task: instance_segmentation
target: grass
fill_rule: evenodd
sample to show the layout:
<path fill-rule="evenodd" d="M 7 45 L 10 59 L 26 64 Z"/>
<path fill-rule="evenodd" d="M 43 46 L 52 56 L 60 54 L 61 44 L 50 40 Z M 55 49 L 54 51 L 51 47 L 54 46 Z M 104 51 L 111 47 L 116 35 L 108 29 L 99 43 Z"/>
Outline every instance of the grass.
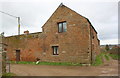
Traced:
<path fill-rule="evenodd" d="M 116 54 L 110 54 L 108 55 L 112 57 L 112 59 L 117 60 L 119 60 L 120 59 L 120 55 Z"/>
<path fill-rule="evenodd" d="M 27 64 L 38 65 L 54 65 L 67 66 L 81 66 L 83 65 L 79 63 L 75 63 L 63 62 L 40 62 L 37 64 L 35 63 L 37 62 L 33 62 L 21 61 L 17 62 L 13 61 L 11 61 L 11 63 L 16 64 Z"/>
<path fill-rule="evenodd" d="M 102 53 L 98 55 L 97 54 L 95 61 L 92 65 L 93 66 L 97 66 L 103 64 L 102 60 L 103 54 Z"/>
<path fill-rule="evenodd" d="M 105 60 L 109 61 L 111 56 L 113 58 L 111 59 L 118 60 L 120 59 L 120 55 L 116 54 L 111 54 L 104 52 L 102 52 L 102 53 L 96 56 L 96 60 L 95 61 L 92 65 L 93 66 L 98 66 L 102 64 L 103 64 L 102 58 L 103 60 L 105 57 Z"/>
<path fill-rule="evenodd" d="M 31 62 L 21 61 L 17 62 L 15 61 L 10 61 L 10 63 L 15 64 L 35 64 L 35 62 Z"/>
<path fill-rule="evenodd" d="M 16 76 L 16 74 L 12 73 L 6 73 L 2 75 L 2 78 L 13 78 L 11 77 Z"/>
<path fill-rule="evenodd" d="M 110 60 L 110 56 L 106 54 L 103 56 L 107 59 L 105 60 Z"/>
<path fill-rule="evenodd" d="M 109 54 L 102 52 L 101 54 L 97 55 L 95 61 L 92 65 L 93 66 L 98 66 L 102 64 L 103 64 L 103 60 L 105 57 L 105 60 L 109 61 L 110 59 L 110 58 Z"/>
<path fill-rule="evenodd" d="M 83 64 L 77 63 L 61 62 L 40 62 L 37 64 L 35 63 L 37 62 L 33 62 L 21 61 L 17 62 L 13 61 L 9 61 L 12 63 L 17 64 L 27 64 L 38 65 L 54 65 L 67 66 L 83 66 Z M 111 56 L 112 58 L 117 60 L 120 59 L 120 56 L 118 55 L 105 53 L 105 52 L 100 53 L 102 54 L 97 55 L 95 60 L 93 64 L 91 65 L 94 66 L 98 66 L 102 64 L 103 64 L 103 59 L 107 59 L 105 60 L 109 61 Z"/>

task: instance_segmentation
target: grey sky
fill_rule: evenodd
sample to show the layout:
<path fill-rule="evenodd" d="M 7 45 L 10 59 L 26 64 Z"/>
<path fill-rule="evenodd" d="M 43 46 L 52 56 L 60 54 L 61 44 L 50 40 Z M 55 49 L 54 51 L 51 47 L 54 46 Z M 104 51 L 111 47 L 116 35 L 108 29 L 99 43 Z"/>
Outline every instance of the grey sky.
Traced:
<path fill-rule="evenodd" d="M 13 15 L 21 17 L 21 33 L 23 33 L 23 31 L 28 30 L 31 32 L 29 33 L 37 32 L 41 32 L 42 30 L 41 28 L 43 25 L 48 19 L 60 4 L 62 1 L 63 3 L 63 4 L 67 6 L 81 15 L 84 16 L 89 19 L 92 24 L 97 31 L 98 32 L 98 36 L 101 42 L 101 44 L 117 44 L 118 40 L 118 0 L 105 0 L 107 1 L 101 0 L 76 0 L 78 1 L 72 0 L 50 0 L 52 1 L 44 0 L 29 0 L 24 1 L 20 0 L 10 0 L 12 1 L 6 0 L 2 1 L 2 0 L 0 2 L 0 11 L 3 11 Z M 17 24 L 17 19 L 6 15 L 1 13 L 0 14 L 0 32 L 2 32 L 4 31 L 6 36 L 15 35 L 16 35 L 18 31 Z"/>

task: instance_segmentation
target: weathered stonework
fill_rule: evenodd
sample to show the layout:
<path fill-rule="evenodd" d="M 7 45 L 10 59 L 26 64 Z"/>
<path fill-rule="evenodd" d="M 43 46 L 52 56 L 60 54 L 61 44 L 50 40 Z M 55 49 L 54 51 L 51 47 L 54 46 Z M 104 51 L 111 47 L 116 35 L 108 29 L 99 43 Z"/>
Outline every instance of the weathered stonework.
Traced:
<path fill-rule="evenodd" d="M 5 53 L 4 49 L 6 45 L 4 43 L 4 39 L 3 35 L 0 34 L 0 76 L 5 73 L 6 73 L 6 51 Z"/>
<path fill-rule="evenodd" d="M 8 48 L 7 49 L 8 53 L 7 54 L 11 61 L 12 60 L 16 60 L 16 50 L 20 49 L 20 61 L 36 61 L 36 58 L 40 58 L 41 61 L 56 62 L 67 62 L 82 63 L 89 64 L 93 62 L 95 58 L 95 55 L 99 53 L 99 41 L 97 37 L 97 33 L 96 31 L 91 24 L 88 19 L 80 15 L 74 11 L 63 5 L 61 6 L 59 6 L 53 14 L 43 26 L 43 28 L 42 26 L 43 32 L 33 33 L 29 34 L 25 34 L 18 36 L 14 36 L 6 37 L 5 42 L 6 40 L 6 44 L 8 44 Z M 58 22 L 62 22 L 65 21 L 67 22 L 67 32 L 63 32 L 61 33 L 58 32 Z M 52 45 L 53 46 L 59 46 L 59 55 L 53 55 Z"/>
<path fill-rule="evenodd" d="M 2 75 L 2 44 L 0 44 L 0 78 Z M 0 34 L 0 43 L 2 43 L 2 36 Z"/>

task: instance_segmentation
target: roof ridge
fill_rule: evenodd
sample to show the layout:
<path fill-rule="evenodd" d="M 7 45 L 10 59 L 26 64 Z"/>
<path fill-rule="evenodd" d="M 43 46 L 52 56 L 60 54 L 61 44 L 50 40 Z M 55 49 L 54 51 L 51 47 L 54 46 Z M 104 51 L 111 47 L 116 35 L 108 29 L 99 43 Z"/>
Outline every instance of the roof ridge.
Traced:
<path fill-rule="evenodd" d="M 83 16 L 78 13 L 65 5 L 62 3 L 60 3 L 60 4 L 57 8 L 52 14 L 49 18 L 44 24 L 42 27 L 44 27 L 44 26 L 54 14 L 57 10 L 58 8 L 63 6 L 71 10 L 72 11 L 73 11 L 77 14 L 83 17 L 83 18 L 87 18 Z"/>

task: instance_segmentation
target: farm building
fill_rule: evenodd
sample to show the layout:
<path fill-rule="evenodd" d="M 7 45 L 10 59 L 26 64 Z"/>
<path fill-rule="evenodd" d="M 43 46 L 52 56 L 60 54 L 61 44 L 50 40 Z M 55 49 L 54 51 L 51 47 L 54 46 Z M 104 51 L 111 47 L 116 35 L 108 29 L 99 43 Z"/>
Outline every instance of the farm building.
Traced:
<path fill-rule="evenodd" d="M 28 32 L 30 31 L 25 31 L 24 34 L 20 35 L 10 36 L 5 38 L 5 41 L 8 46 L 7 47 L 7 56 L 8 56 L 10 60 L 19 61 L 36 61 L 37 57 L 38 58 L 42 61 L 53 62 L 68 62 L 79 63 L 90 64 L 94 61 L 96 54 L 99 54 L 99 48 L 100 42 L 97 36 L 97 32 L 96 31 L 88 19 L 84 17 L 72 10 L 66 6 L 62 4 L 61 4 L 55 11 L 47 21 L 42 27 L 42 32 L 30 33 Z"/>

